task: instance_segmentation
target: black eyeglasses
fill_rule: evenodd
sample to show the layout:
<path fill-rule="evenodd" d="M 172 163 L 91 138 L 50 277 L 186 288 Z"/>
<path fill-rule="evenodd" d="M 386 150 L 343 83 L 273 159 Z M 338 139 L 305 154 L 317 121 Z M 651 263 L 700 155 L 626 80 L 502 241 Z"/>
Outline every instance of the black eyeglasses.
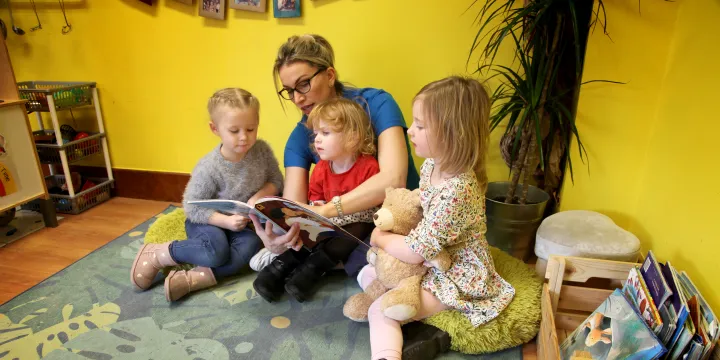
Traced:
<path fill-rule="evenodd" d="M 294 88 L 290 88 L 286 87 L 279 91 L 278 94 L 282 97 L 287 100 L 293 100 L 295 92 L 302 94 L 308 93 L 311 89 L 311 80 L 317 75 L 326 69 L 322 68 L 317 70 L 314 74 L 307 79 L 298 82 Z"/>

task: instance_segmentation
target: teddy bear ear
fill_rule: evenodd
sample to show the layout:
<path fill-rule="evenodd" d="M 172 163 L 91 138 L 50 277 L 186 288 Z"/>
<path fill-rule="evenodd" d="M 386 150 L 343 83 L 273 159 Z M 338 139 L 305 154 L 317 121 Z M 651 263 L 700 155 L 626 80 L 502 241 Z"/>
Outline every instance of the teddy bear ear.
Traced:
<path fill-rule="evenodd" d="M 385 190 L 385 192 L 386 196 L 395 189 L 393 188 L 395 187 L 387 187 Z"/>
<path fill-rule="evenodd" d="M 421 192 L 419 188 L 412 190 L 412 194 L 415 195 L 420 196 Z"/>

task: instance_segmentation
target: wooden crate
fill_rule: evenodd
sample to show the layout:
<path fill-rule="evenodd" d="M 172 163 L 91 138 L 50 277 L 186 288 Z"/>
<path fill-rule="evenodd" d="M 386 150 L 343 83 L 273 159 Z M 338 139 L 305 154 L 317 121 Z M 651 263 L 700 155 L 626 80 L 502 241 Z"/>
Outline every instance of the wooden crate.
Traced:
<path fill-rule="evenodd" d="M 640 265 L 639 263 L 623 262 L 583 258 L 556 256 L 550 256 L 545 276 L 548 283 L 544 284 L 541 302 L 542 312 L 541 326 L 537 339 L 537 345 L 538 359 L 547 360 L 560 359 L 559 344 L 587 318 L 612 292 L 616 288 L 621 288 L 632 267 Z"/>

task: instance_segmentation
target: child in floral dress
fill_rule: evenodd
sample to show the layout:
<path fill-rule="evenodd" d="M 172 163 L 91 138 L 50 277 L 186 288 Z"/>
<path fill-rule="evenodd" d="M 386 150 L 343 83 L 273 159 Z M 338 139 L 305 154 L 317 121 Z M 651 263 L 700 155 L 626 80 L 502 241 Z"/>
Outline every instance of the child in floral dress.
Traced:
<path fill-rule="evenodd" d="M 487 183 L 485 160 L 488 145 L 490 101 L 485 88 L 476 80 L 460 77 L 450 77 L 426 85 L 413 100 L 413 123 L 408 134 L 418 156 L 426 158 L 421 170 L 420 190 L 424 219 L 408 236 L 397 235 L 375 229 L 370 243 L 381 248 L 398 259 L 408 263 L 422 263 L 434 259 L 441 250 L 448 250 L 454 263 L 445 273 L 432 267 L 422 281 L 421 308 L 413 320 L 420 320 L 447 309 L 459 310 L 476 327 L 496 318 L 513 299 L 515 291 L 495 270 L 485 237 L 486 224 L 484 195 Z M 399 322 L 409 319 L 391 319 L 382 314 L 382 296 L 372 304 L 368 313 L 372 359 L 401 359 L 403 339 Z M 364 288 L 376 277 L 375 269 L 368 264 L 359 275 L 360 286 Z"/>

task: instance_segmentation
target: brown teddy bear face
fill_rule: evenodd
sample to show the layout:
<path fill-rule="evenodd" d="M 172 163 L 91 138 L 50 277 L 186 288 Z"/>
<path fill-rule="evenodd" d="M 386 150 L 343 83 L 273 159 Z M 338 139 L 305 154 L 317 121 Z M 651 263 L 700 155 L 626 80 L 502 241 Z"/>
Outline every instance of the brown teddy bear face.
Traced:
<path fill-rule="evenodd" d="M 420 202 L 420 194 L 419 190 L 412 191 L 402 188 L 386 188 L 386 197 L 381 208 L 374 216 L 374 222 L 377 227 L 384 231 L 389 231 L 396 234 L 403 235 L 407 235 L 422 220 L 422 208 Z"/>

